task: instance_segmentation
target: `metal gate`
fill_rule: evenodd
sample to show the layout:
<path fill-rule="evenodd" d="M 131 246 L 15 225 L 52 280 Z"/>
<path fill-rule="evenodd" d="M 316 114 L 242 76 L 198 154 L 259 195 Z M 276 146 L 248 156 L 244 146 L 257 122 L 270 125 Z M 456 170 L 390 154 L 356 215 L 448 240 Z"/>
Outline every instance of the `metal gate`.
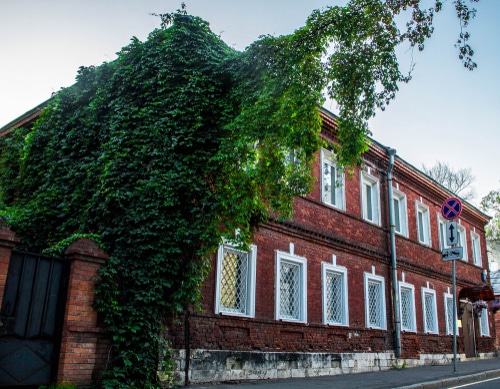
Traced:
<path fill-rule="evenodd" d="M 55 377 L 58 362 L 61 333 L 61 329 L 67 290 L 68 263 L 60 259 L 22 252 L 13 252 L 11 257 L 0 315 L 0 387 L 33 386 L 50 384 Z"/>

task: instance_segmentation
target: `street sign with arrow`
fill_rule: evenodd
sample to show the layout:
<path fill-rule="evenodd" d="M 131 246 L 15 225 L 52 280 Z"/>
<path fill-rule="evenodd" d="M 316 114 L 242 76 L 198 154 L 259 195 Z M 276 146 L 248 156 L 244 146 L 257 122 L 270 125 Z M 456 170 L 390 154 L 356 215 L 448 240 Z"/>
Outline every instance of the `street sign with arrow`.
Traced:
<path fill-rule="evenodd" d="M 442 259 L 443 261 L 447 261 L 461 259 L 463 258 L 463 247 L 456 247 L 452 248 L 448 248 L 443 250 L 442 253 Z"/>
<path fill-rule="evenodd" d="M 446 224 L 446 233 L 447 245 L 449 246 L 453 246 L 458 244 L 458 237 L 457 222 L 453 221 L 448 221 Z"/>

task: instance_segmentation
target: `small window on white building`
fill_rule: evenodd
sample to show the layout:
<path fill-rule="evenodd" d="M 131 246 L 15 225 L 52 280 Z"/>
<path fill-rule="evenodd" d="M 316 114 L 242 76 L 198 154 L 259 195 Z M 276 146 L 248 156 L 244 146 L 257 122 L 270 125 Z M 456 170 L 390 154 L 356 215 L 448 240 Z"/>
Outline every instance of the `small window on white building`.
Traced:
<path fill-rule="evenodd" d="M 347 270 L 345 267 L 341 267 L 326 263 L 322 263 L 323 305 L 323 320 L 324 324 L 347 326 L 348 324 L 347 277 Z"/>
<path fill-rule="evenodd" d="M 480 336 L 485 336 L 489 337 L 490 335 L 488 315 L 488 309 L 484 307 L 481 311 L 479 319 L 480 329 Z"/>
<path fill-rule="evenodd" d="M 416 318 L 415 305 L 414 290 L 414 286 L 403 282 L 399 282 L 400 307 L 401 325 L 401 330 L 409 332 L 416 332 Z"/>
<path fill-rule="evenodd" d="M 393 208 L 394 214 L 395 232 L 406 237 L 408 236 L 407 210 L 407 206 L 406 195 L 398 190 L 393 188 Z"/>
<path fill-rule="evenodd" d="M 474 265 L 481 267 L 482 267 L 481 249 L 480 242 L 480 236 L 476 233 L 472 231 L 471 232 L 471 242 L 472 258 Z"/>
<path fill-rule="evenodd" d="M 422 288 L 423 319 L 424 321 L 424 332 L 428 333 L 437 334 L 439 333 L 438 326 L 437 312 L 436 301 L 436 294 L 434 290 L 427 288 Z"/>
<path fill-rule="evenodd" d="M 385 281 L 383 277 L 368 273 L 364 273 L 365 299 L 365 315 L 366 327 L 378 329 L 386 329 L 385 304 Z"/>
<path fill-rule="evenodd" d="M 417 201 L 416 206 L 417 228 L 418 241 L 423 244 L 430 246 L 431 243 L 430 238 L 430 223 L 429 208 L 425 205 Z"/>
<path fill-rule="evenodd" d="M 307 262 L 305 258 L 278 251 L 276 253 L 276 302 L 275 311 L 277 320 L 281 320 L 301 322 L 307 322 L 307 302 L 306 298 L 307 292 L 306 286 L 307 274 Z"/>
<path fill-rule="evenodd" d="M 362 215 L 364 219 L 376 224 L 380 226 L 380 206 L 379 185 L 379 181 L 375 178 L 371 176 L 364 172 L 361 172 Z"/>
<path fill-rule="evenodd" d="M 230 245 L 224 245 L 219 247 L 218 253 L 217 270 L 216 307 L 215 308 L 216 313 L 253 317 L 255 313 L 255 290 L 256 268 L 256 261 L 257 247 L 252 244 L 250 252 L 238 250 Z"/>
<path fill-rule="evenodd" d="M 453 323 L 454 318 L 453 316 L 455 312 L 455 319 L 458 327 L 458 320 L 456 314 L 456 309 L 454 312 L 453 307 L 453 295 L 449 293 L 444 293 L 445 318 L 446 320 L 446 334 L 449 335 L 453 335 Z M 457 335 L 458 333 L 458 328 L 457 329 Z"/>
<path fill-rule="evenodd" d="M 334 154 L 330 151 L 322 149 L 321 154 L 321 165 L 322 169 L 321 176 L 321 196 L 322 202 L 343 210 L 345 209 L 345 185 L 344 174 L 338 166 Z"/>

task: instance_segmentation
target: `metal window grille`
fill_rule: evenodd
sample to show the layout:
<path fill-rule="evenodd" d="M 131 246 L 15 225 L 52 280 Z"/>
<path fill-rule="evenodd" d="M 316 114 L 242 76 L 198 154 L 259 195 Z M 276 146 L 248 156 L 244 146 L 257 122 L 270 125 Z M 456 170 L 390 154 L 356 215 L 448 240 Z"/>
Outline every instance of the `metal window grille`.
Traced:
<path fill-rule="evenodd" d="M 230 248 L 224 247 L 223 263 L 222 261 L 220 300 L 221 311 L 229 313 L 236 313 L 243 314 L 247 313 L 248 297 L 249 256 L 249 253 L 244 252 Z"/>
<path fill-rule="evenodd" d="M 435 314 L 435 307 L 434 305 L 435 301 L 433 293 L 424 293 L 424 311 L 426 328 L 426 332 L 433 332 L 431 333 L 437 332 L 437 326 Z"/>
<path fill-rule="evenodd" d="M 382 290 L 382 286 L 381 282 L 370 280 L 368 282 L 368 325 L 371 327 L 376 327 L 380 328 L 383 327 Z"/>
<path fill-rule="evenodd" d="M 480 321 L 480 330 L 481 336 L 490 336 L 489 326 L 488 319 L 488 312 L 487 308 L 483 308 L 481 312 L 480 318 L 479 323 Z"/>
<path fill-rule="evenodd" d="M 300 320 L 301 316 L 301 290 L 300 281 L 301 265 L 281 260 L 280 271 L 280 317 L 284 319 Z"/>
<path fill-rule="evenodd" d="M 453 334 L 453 298 L 451 297 L 446 297 L 446 328 L 447 334 Z"/>
<path fill-rule="evenodd" d="M 401 287 L 401 317 L 402 329 L 409 331 L 414 331 L 414 318 L 413 297 L 411 288 L 407 288 Z"/>
<path fill-rule="evenodd" d="M 344 297 L 343 288 L 343 274 L 334 272 L 326 272 L 326 287 L 325 285 L 326 293 L 326 319 L 327 323 L 334 324 L 343 324 L 345 320 L 344 319 L 344 305 L 345 303 L 343 297 Z"/>

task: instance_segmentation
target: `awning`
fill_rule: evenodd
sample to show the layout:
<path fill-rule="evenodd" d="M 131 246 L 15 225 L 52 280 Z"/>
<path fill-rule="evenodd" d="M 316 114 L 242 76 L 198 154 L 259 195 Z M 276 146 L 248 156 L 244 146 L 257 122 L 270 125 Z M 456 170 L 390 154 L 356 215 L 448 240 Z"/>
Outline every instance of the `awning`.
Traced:
<path fill-rule="evenodd" d="M 464 287 L 460 290 L 458 298 L 463 299 L 467 298 L 472 302 L 479 300 L 489 301 L 495 299 L 494 293 L 492 287 L 489 285 L 484 284 L 480 285 Z"/>

